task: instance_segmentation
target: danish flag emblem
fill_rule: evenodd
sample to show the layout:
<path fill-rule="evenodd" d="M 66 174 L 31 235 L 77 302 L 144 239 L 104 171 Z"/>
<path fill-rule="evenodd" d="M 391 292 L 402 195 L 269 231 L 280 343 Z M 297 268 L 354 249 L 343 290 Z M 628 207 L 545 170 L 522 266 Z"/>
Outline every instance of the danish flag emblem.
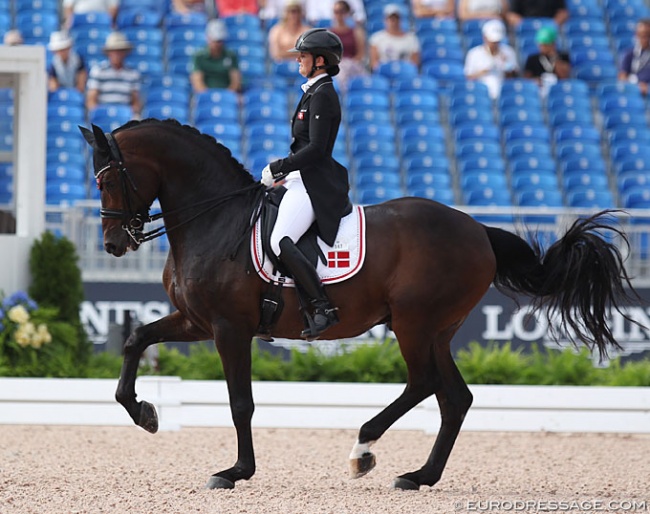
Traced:
<path fill-rule="evenodd" d="M 350 267 L 350 251 L 329 251 L 327 256 L 328 264 L 328 268 L 346 268 Z"/>

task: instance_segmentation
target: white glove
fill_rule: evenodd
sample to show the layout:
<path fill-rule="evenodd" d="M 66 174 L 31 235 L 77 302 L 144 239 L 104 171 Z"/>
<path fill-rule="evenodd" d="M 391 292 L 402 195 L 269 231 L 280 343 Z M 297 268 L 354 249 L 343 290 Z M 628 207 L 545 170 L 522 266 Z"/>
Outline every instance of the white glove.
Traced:
<path fill-rule="evenodd" d="M 274 179 L 269 164 L 267 164 L 262 171 L 261 181 L 260 182 L 267 187 L 272 187 L 274 182 Z"/>

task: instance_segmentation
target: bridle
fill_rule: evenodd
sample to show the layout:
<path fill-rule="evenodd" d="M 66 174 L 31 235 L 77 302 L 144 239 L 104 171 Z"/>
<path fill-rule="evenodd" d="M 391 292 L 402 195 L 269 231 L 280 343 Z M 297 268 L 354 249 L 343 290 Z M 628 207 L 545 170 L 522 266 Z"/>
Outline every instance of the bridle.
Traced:
<path fill-rule="evenodd" d="M 111 169 L 117 170 L 125 206 L 123 210 L 100 208 L 100 217 L 104 219 L 114 219 L 121 220 L 123 229 L 138 247 L 144 242 L 163 236 L 173 230 L 190 222 L 234 197 L 256 189 L 258 194 L 253 203 L 254 210 L 264 195 L 266 188 L 258 182 L 218 197 L 208 199 L 164 213 L 149 214 L 149 207 L 139 194 L 137 186 L 131 174 L 125 166 L 123 157 L 116 140 L 111 133 L 105 133 L 109 148 L 110 158 L 108 164 L 95 172 L 94 176 L 98 189 L 102 189 L 102 176 Z M 185 211 L 206 204 L 207 206 L 192 216 L 169 228 L 162 226 L 148 232 L 143 231 L 145 224 L 163 218 L 163 216 Z M 133 209 L 131 191 L 145 206 L 138 210 Z"/>

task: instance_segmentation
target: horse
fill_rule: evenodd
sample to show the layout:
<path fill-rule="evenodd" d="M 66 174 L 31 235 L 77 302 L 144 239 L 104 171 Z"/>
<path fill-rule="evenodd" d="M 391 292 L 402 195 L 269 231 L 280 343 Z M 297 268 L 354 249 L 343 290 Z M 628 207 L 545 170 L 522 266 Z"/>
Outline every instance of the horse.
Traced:
<path fill-rule="evenodd" d="M 436 395 L 441 417 L 440 428 L 428 458 L 420 468 L 394 478 L 394 489 L 416 489 L 438 483 L 473 398 L 455 363 L 449 346 L 453 336 L 492 284 L 513 297 L 527 294 L 538 308 L 559 319 L 576 344 L 584 344 L 603 355 L 618 345 L 607 325 L 607 313 L 632 298 L 632 289 L 619 247 L 602 234 L 611 229 L 626 241 L 625 234 L 612 224 L 610 210 L 579 219 L 546 251 L 508 231 L 482 224 L 465 213 L 428 199 L 405 197 L 365 207 L 367 256 L 361 270 L 349 280 L 325 286 L 331 301 L 339 310 L 340 323 L 325 332 L 328 340 L 359 336 L 377 324 L 387 324 L 394 333 L 407 368 L 407 383 L 397 399 L 360 427 L 350 455 L 350 474 L 359 478 L 375 468 L 376 458 L 370 447 L 402 416 L 429 396 Z M 205 487 L 232 489 L 237 481 L 251 479 L 256 469 L 251 424 L 254 408 L 251 381 L 251 345 L 260 324 L 260 299 L 266 284 L 253 269 L 248 242 L 252 219 L 267 191 L 222 144 L 194 128 L 172 120 L 131 121 L 107 134 L 97 125 L 80 129 L 93 150 L 94 174 L 100 194 L 104 250 L 118 258 L 156 235 L 142 231 L 146 222 L 162 216 L 170 248 L 162 276 L 163 284 L 176 311 L 154 322 L 135 329 L 124 343 L 124 357 L 115 397 L 137 425 L 154 434 L 158 428 L 156 409 L 149 402 L 136 400 L 135 386 L 139 360 L 146 348 L 158 342 L 213 340 L 222 360 L 237 443 L 237 459 L 233 466 L 212 474 Z M 285 307 L 272 330 L 271 336 L 298 340 L 304 323 L 295 289 L 284 287 L 281 292 Z M 149 215 L 153 200 L 159 199 L 160 214 Z"/>

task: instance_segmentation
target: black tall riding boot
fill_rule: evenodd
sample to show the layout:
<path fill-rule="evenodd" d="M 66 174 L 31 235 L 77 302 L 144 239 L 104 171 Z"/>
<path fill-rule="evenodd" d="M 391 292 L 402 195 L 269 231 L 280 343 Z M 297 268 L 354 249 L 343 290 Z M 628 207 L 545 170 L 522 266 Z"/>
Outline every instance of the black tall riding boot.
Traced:
<path fill-rule="evenodd" d="M 279 244 L 281 252 L 279 258 L 288 269 L 301 289 L 308 297 L 313 307 L 313 326 L 308 327 L 300 335 L 309 340 L 315 339 L 323 332 L 339 322 L 336 309 L 332 307 L 314 267 L 297 247 L 289 237 L 284 237 Z"/>

